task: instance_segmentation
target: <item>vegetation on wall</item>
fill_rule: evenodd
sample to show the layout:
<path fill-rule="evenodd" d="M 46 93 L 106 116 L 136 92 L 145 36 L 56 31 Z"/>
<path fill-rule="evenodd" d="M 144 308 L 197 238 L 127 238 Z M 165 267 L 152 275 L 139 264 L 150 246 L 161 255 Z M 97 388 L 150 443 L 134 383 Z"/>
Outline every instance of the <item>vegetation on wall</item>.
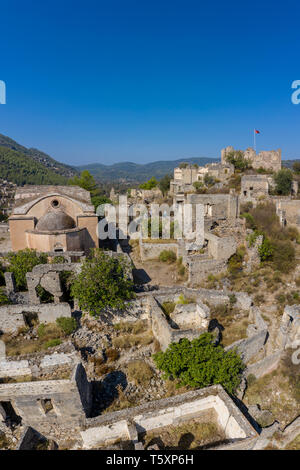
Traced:
<path fill-rule="evenodd" d="M 127 274 L 129 267 L 125 258 L 121 257 L 112 257 L 107 253 L 99 249 L 94 249 L 92 257 L 83 261 L 81 272 L 75 277 L 71 283 L 71 294 L 78 302 L 80 308 L 88 312 L 93 316 L 97 316 L 101 314 L 105 308 L 120 309 L 125 308 L 125 301 L 132 299 L 134 297 L 133 288 L 133 282 L 129 279 Z"/>
<path fill-rule="evenodd" d="M 229 393 L 233 394 L 239 385 L 241 378 L 241 374 L 245 367 L 239 355 L 233 351 L 226 352 L 221 345 L 214 344 L 212 333 L 204 333 L 197 338 L 191 341 L 186 338 L 184 338 L 177 343 L 171 343 L 165 352 L 157 352 L 153 357 L 156 364 L 159 369 L 164 372 L 164 379 L 177 379 L 180 386 L 189 386 L 195 388 L 203 388 L 215 384 L 221 384 Z"/>

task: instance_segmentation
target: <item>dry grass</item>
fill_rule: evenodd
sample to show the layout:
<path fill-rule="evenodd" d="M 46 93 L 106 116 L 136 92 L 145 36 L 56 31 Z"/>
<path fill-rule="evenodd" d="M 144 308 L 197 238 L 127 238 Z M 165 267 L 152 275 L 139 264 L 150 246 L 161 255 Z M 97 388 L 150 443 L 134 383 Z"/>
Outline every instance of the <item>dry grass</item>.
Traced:
<path fill-rule="evenodd" d="M 247 389 L 245 395 L 244 400 L 246 404 L 251 405 L 258 404 L 263 409 L 271 411 L 273 415 L 273 417 L 283 425 L 287 425 L 299 415 L 299 396 L 297 393 L 297 389 L 295 386 L 295 371 L 293 367 L 288 365 L 287 360 L 282 360 L 276 370 L 256 380 L 252 380 Z M 295 368 L 300 366 L 294 366 Z"/>
<path fill-rule="evenodd" d="M 155 374 L 152 368 L 145 362 L 141 360 L 131 361 L 127 366 L 127 374 L 129 381 L 133 382 L 137 385 L 143 385 L 145 386 L 149 385 L 151 378 L 153 378 Z"/>
<path fill-rule="evenodd" d="M 118 397 L 112 402 L 110 406 L 108 406 L 104 411 L 103 409 L 103 414 L 105 413 L 109 413 L 115 411 L 117 411 L 135 406 L 137 404 L 133 401 L 132 401 L 126 397 L 122 388 L 120 384 L 116 387 L 118 391 Z"/>
<path fill-rule="evenodd" d="M 0 449 L 3 450 L 12 450 L 14 446 L 11 440 L 6 437 L 5 434 L 1 434 L 0 437 Z"/>
<path fill-rule="evenodd" d="M 121 332 L 137 334 L 145 332 L 148 328 L 148 324 L 147 320 L 137 320 L 139 321 L 131 322 L 129 321 L 125 322 L 121 322 L 114 325 L 114 329 Z"/>
<path fill-rule="evenodd" d="M 15 336 L 7 334 L 4 335 L 0 338 L 6 343 L 6 354 L 9 356 L 16 356 L 35 353 L 49 348 L 50 347 L 58 345 L 62 340 L 64 336 L 60 328 L 55 324 L 42 325 L 44 326 L 41 328 L 39 326 L 39 334 L 37 340 L 26 339 L 19 334 Z"/>
<path fill-rule="evenodd" d="M 170 426 L 163 428 L 161 428 L 155 432 L 150 432 L 146 434 L 144 438 L 145 442 L 145 446 L 147 446 L 158 438 L 163 443 L 164 449 L 178 449 L 183 450 L 192 449 L 196 449 L 205 445 L 211 444 L 225 440 L 224 432 L 213 422 L 199 422 L 195 420 L 176 426 Z"/>
<path fill-rule="evenodd" d="M 284 450 L 300 450 L 300 433 L 295 439 L 286 446 Z"/>
<path fill-rule="evenodd" d="M 120 335 L 112 339 L 112 343 L 114 347 L 115 348 L 122 349 L 126 349 L 130 348 L 134 346 L 146 346 L 152 343 L 153 339 L 152 329 L 151 331 L 150 329 L 145 332 L 141 334 L 128 334 Z"/>

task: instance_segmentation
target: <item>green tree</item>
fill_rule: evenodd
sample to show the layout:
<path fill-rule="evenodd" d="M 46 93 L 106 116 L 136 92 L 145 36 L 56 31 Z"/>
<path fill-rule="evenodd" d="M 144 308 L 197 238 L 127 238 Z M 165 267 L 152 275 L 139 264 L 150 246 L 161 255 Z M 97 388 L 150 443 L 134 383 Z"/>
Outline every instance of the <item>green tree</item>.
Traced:
<path fill-rule="evenodd" d="M 79 186 L 84 189 L 90 192 L 91 193 L 96 190 L 97 186 L 97 185 L 94 178 L 90 173 L 88 170 L 85 170 L 81 172 L 80 176 L 77 175 L 70 179 L 69 182 L 70 185 L 74 185 Z"/>
<path fill-rule="evenodd" d="M 162 192 L 164 195 L 169 191 L 170 187 L 170 182 L 172 178 L 172 176 L 167 174 L 159 181 L 159 187 Z"/>
<path fill-rule="evenodd" d="M 157 187 L 158 183 L 155 177 L 151 177 L 147 182 L 140 184 L 139 188 L 142 189 L 146 190 L 150 190 L 154 188 L 155 187 Z"/>
<path fill-rule="evenodd" d="M 120 309 L 125 308 L 125 301 L 132 299 L 134 296 L 133 287 L 133 283 L 128 277 L 128 271 L 130 267 L 124 257 L 112 257 L 107 253 L 99 249 L 94 249 L 92 258 L 86 259 L 83 263 L 81 271 L 71 282 L 71 294 L 78 302 L 80 308 L 87 311 L 93 316 L 97 316 L 101 314 L 105 308 Z"/>
<path fill-rule="evenodd" d="M 215 345 L 213 341 L 213 337 L 211 333 L 204 333 L 197 338 L 191 341 L 186 338 L 181 339 L 178 343 L 171 343 L 165 352 L 159 352 L 153 355 L 154 360 L 158 368 L 164 372 L 164 378 L 174 379 L 178 379 L 180 387 L 186 385 L 195 388 L 201 388 L 216 384 L 221 384 L 229 393 L 233 394 L 240 383 L 241 374 L 245 367 L 239 355 L 234 351 L 230 351 L 226 352 L 221 345 Z"/>
<path fill-rule="evenodd" d="M 210 175 L 209 174 L 205 174 L 204 179 L 204 184 L 207 186 L 211 186 L 215 183 L 215 179 Z"/>
<path fill-rule="evenodd" d="M 300 173 L 300 161 L 298 160 L 299 161 L 295 161 L 293 164 L 293 169 L 295 173 Z"/>
<path fill-rule="evenodd" d="M 37 253 L 37 251 L 26 248 L 27 249 L 16 251 L 18 252 L 12 252 L 8 254 L 7 259 L 9 263 L 7 270 L 14 273 L 15 278 L 18 289 L 22 290 L 26 289 L 26 273 L 31 272 L 34 266 L 41 264 L 47 264 L 47 255 L 43 253 Z"/>
<path fill-rule="evenodd" d="M 244 158 L 244 154 L 242 151 L 238 150 L 238 151 L 229 152 L 226 156 L 226 160 L 230 163 L 234 165 L 235 170 L 245 171 L 249 166 L 249 162 Z"/>
<path fill-rule="evenodd" d="M 291 170 L 286 168 L 284 168 L 280 170 L 274 175 L 275 189 L 276 194 L 281 195 L 289 195 L 291 191 L 292 184 L 293 178 L 293 174 Z"/>
<path fill-rule="evenodd" d="M 71 185 L 75 185 L 80 187 L 90 192 L 91 196 L 91 200 L 96 210 L 99 205 L 107 203 L 111 204 L 111 200 L 103 194 L 100 188 L 97 184 L 94 178 L 87 169 L 81 172 L 80 176 L 77 175 L 70 179 L 69 179 L 68 183 Z"/>

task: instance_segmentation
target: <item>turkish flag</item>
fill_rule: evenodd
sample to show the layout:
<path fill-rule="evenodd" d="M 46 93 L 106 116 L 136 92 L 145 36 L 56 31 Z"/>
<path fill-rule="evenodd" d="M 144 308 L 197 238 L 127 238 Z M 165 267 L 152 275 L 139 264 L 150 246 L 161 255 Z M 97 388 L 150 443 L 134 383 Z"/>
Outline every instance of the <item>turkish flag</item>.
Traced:
<path fill-rule="evenodd" d="M 261 134 L 259 133 L 261 132 L 255 129 L 255 133 L 257 134 Z"/>

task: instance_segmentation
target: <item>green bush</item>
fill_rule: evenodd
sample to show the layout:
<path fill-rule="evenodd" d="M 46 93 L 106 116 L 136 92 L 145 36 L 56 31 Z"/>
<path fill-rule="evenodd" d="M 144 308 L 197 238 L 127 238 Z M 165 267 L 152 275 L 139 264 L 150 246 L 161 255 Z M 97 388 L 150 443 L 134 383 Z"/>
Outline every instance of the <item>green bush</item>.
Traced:
<path fill-rule="evenodd" d="M 76 331 L 77 326 L 75 318 L 71 317 L 60 317 L 56 319 L 56 323 L 63 332 L 65 335 L 69 335 Z"/>
<path fill-rule="evenodd" d="M 92 257 L 85 260 L 82 265 L 81 272 L 71 280 L 71 295 L 78 300 L 79 307 L 83 310 L 87 311 L 93 316 L 98 316 L 105 308 L 120 309 L 124 309 L 126 305 L 125 301 L 132 299 L 134 296 L 132 280 L 128 276 L 129 270 L 131 269 L 125 257 L 113 257 L 99 249 L 94 249 Z"/>
<path fill-rule="evenodd" d="M 10 302 L 9 298 L 8 298 L 3 289 L 0 289 L 0 305 L 2 305 L 9 304 Z"/>
<path fill-rule="evenodd" d="M 170 250 L 164 250 L 160 253 L 159 258 L 159 260 L 163 262 L 165 262 L 172 263 L 176 261 L 176 255 L 174 251 Z"/>
<path fill-rule="evenodd" d="M 162 304 L 162 309 L 167 316 L 169 316 L 174 310 L 176 305 L 175 302 L 167 301 Z"/>
<path fill-rule="evenodd" d="M 51 347 L 54 347 L 60 345 L 62 342 L 62 340 L 58 338 L 54 339 L 52 339 L 48 341 L 47 340 L 44 344 L 44 348 L 47 349 Z"/>
<path fill-rule="evenodd" d="M 150 190 L 158 186 L 158 182 L 155 177 L 151 177 L 147 182 L 140 184 L 139 188 L 142 189 L 146 190 Z"/>
<path fill-rule="evenodd" d="M 236 352 L 232 351 L 226 352 L 221 345 L 215 345 L 213 342 L 213 335 L 210 333 L 205 333 L 190 342 L 187 338 L 184 338 L 177 343 L 171 343 L 165 352 L 159 352 L 153 355 L 154 362 L 160 370 L 164 372 L 164 379 L 177 379 L 180 386 L 189 386 L 195 388 L 201 388 L 216 384 L 221 384 L 230 394 L 234 393 L 240 382 L 241 378 L 241 374 L 245 367 L 241 359 Z"/>
<path fill-rule="evenodd" d="M 238 151 L 229 152 L 226 156 L 226 160 L 230 163 L 233 164 L 235 169 L 238 170 L 242 171 L 246 170 L 249 166 L 249 161 L 244 158 L 244 154 L 243 152 L 238 150 Z"/>
<path fill-rule="evenodd" d="M 274 248 L 273 261 L 275 269 L 283 273 L 287 273 L 294 268 L 295 264 L 295 250 L 292 244 L 289 240 L 275 240 L 273 242 Z"/>
<path fill-rule="evenodd" d="M 27 248 L 16 252 L 9 253 L 7 257 L 9 264 L 7 270 L 14 273 L 15 278 L 18 289 L 22 290 L 26 289 L 26 273 L 31 272 L 34 266 L 47 263 L 47 255 L 43 253 L 37 254 L 36 250 L 32 250 Z"/>
<path fill-rule="evenodd" d="M 274 251 L 274 247 L 270 240 L 266 237 L 264 237 L 261 246 L 259 246 L 258 251 L 261 261 L 264 261 L 272 259 Z"/>
<path fill-rule="evenodd" d="M 281 195 L 289 195 L 291 191 L 292 183 L 293 179 L 293 175 L 292 171 L 286 168 L 283 168 L 280 170 L 274 175 L 275 189 L 276 194 Z"/>

